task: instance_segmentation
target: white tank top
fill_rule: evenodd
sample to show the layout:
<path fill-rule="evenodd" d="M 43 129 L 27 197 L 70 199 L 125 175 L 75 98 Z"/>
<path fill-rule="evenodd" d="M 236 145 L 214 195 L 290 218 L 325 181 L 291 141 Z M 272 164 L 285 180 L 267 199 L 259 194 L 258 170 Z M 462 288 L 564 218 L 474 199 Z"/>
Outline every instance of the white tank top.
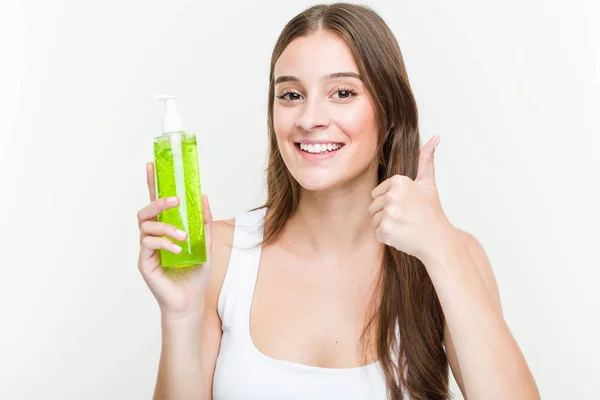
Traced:
<path fill-rule="evenodd" d="M 379 362 L 360 367 L 341 369 L 316 367 L 272 358 L 259 351 L 252 342 L 249 325 L 251 307 L 258 271 L 261 251 L 262 229 L 266 208 L 247 212 L 235 218 L 235 226 L 233 244 L 229 264 L 218 301 L 218 312 L 222 322 L 222 336 L 220 350 L 216 363 L 213 385 L 213 400 L 387 400 L 387 393 L 385 379 Z"/>

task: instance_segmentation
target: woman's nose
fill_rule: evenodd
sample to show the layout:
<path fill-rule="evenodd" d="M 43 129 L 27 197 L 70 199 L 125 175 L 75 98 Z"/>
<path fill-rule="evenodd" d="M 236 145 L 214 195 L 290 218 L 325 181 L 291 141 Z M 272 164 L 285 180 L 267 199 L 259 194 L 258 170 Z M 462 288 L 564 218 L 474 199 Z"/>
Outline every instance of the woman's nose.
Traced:
<path fill-rule="evenodd" d="M 315 129 L 323 128 L 328 126 L 330 122 L 329 112 L 326 104 L 314 99 L 312 100 L 307 100 L 304 105 L 302 112 L 299 116 L 297 125 L 306 131 L 311 131 Z"/>

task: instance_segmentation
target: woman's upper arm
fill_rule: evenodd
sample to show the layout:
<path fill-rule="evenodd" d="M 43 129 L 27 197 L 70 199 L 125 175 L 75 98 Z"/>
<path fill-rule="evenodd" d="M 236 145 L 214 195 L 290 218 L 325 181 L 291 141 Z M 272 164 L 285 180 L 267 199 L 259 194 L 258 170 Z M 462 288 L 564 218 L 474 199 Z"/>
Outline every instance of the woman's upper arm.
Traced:
<path fill-rule="evenodd" d="M 488 293 L 494 304 L 498 312 L 502 313 L 499 291 L 495 276 L 489 260 L 482 246 L 478 240 L 470 234 L 465 232 L 461 231 L 468 249 L 470 256 L 477 265 L 483 281 Z M 455 379 L 462 393 L 465 394 L 463 379 L 461 373 L 455 348 L 447 324 L 445 326 L 445 334 L 444 343 L 448 361 Z"/>
<path fill-rule="evenodd" d="M 203 399 L 208 400 L 212 400 L 212 389 L 214 372 L 217 358 L 220 348 L 222 330 L 221 323 L 217 308 L 219 296 L 228 266 L 232 246 L 234 226 L 233 220 L 227 221 L 214 221 L 212 228 L 212 270 L 209 284 L 206 295 L 206 303 L 202 329 L 201 353 L 202 357 L 203 385 L 205 389 Z"/>

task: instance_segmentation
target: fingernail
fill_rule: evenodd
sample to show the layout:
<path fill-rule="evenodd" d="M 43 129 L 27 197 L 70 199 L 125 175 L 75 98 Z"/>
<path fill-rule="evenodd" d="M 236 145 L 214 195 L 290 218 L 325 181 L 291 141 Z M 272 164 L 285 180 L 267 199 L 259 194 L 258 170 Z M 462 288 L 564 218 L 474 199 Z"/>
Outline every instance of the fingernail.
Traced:
<path fill-rule="evenodd" d="M 436 141 L 435 140 L 434 149 L 437 148 L 438 145 L 441 139 L 441 137 L 438 137 Z"/>
<path fill-rule="evenodd" d="M 170 203 L 176 203 L 177 201 L 177 197 L 169 197 L 171 198 L 167 198 L 167 202 Z"/>
<path fill-rule="evenodd" d="M 177 229 L 176 232 L 177 235 L 183 238 L 184 237 L 186 236 L 186 232 L 185 232 L 181 230 Z"/>
<path fill-rule="evenodd" d="M 181 251 L 181 247 L 175 244 L 173 244 L 172 247 L 175 252 L 179 253 Z"/>

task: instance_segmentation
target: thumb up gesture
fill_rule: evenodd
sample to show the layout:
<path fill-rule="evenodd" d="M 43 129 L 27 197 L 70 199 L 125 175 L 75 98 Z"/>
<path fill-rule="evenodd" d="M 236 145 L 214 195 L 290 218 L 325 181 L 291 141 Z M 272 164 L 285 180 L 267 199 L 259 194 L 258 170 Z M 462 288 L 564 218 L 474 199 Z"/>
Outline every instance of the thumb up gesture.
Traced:
<path fill-rule="evenodd" d="M 440 137 L 436 136 L 428 141 L 421 151 L 419 161 L 417 177 L 413 180 L 406 176 L 396 175 L 384 181 L 371 192 L 373 200 L 369 208 L 372 217 L 372 226 L 375 230 L 377 240 L 415 257 L 426 263 L 448 242 L 449 235 L 453 235 L 455 231 L 445 214 L 441 205 L 435 179 L 434 156 Z"/>

